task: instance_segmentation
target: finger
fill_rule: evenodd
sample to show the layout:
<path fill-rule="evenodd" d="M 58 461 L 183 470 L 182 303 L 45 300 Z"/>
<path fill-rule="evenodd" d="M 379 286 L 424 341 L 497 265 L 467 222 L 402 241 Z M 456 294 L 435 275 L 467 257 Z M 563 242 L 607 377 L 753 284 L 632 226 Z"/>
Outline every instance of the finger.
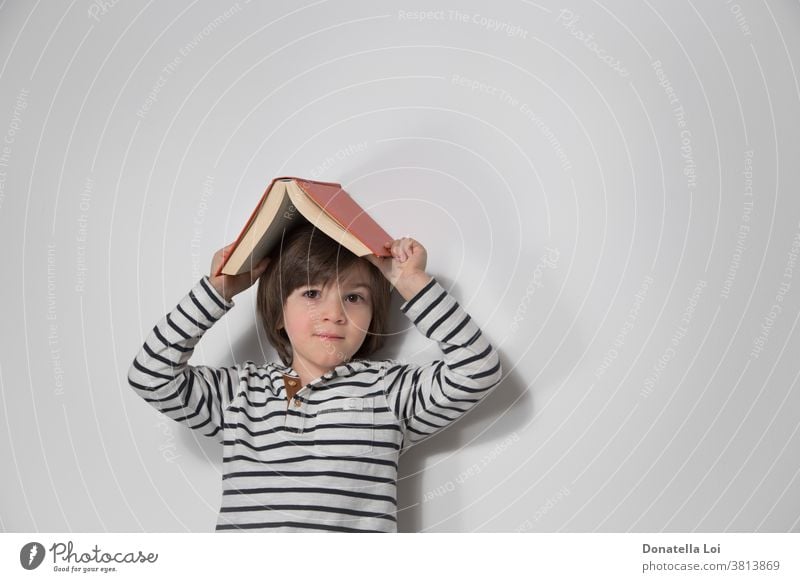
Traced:
<path fill-rule="evenodd" d="M 232 242 L 221 249 L 220 252 L 221 252 L 223 257 L 227 257 L 232 251 L 234 246 L 235 246 L 235 242 Z"/>
<path fill-rule="evenodd" d="M 411 247 L 413 243 L 413 239 L 405 237 L 402 242 L 401 247 L 401 251 L 402 261 L 405 262 L 408 258 L 411 253 Z"/>
<path fill-rule="evenodd" d="M 365 258 L 372 264 L 379 268 L 380 269 L 382 265 L 383 261 L 383 258 L 375 256 L 376 255 L 367 255 Z"/>
<path fill-rule="evenodd" d="M 402 261 L 402 239 L 398 239 L 393 242 L 391 252 L 393 258 L 399 261 Z"/>

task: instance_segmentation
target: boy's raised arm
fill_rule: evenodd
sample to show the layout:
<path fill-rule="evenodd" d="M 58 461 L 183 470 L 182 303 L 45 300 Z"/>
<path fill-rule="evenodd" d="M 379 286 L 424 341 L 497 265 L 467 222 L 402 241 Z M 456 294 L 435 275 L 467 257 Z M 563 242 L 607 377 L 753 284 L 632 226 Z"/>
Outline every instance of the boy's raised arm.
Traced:
<path fill-rule="evenodd" d="M 439 344 L 444 358 L 422 365 L 393 363 L 387 367 L 384 378 L 384 388 L 389 404 L 405 429 L 404 444 L 417 442 L 443 428 L 460 417 L 490 392 L 502 380 L 502 370 L 498 354 L 477 325 L 458 303 L 434 278 L 419 293 L 401 306 L 401 310 L 425 336 Z"/>
<path fill-rule="evenodd" d="M 239 381 L 237 366 L 216 368 L 188 365 L 188 361 L 203 334 L 233 306 L 232 297 L 252 284 L 266 267 L 265 261 L 250 273 L 228 278 L 224 287 L 210 277 L 202 278 L 176 307 L 156 324 L 133 361 L 128 374 L 128 382 L 144 400 L 171 418 L 212 437 L 221 431 L 223 420 L 223 412 L 237 394 Z M 216 254 L 212 263 L 212 273 L 226 250 L 229 246 Z M 223 289 L 228 292 L 236 291 L 228 296 L 222 294 Z M 240 277 L 247 277 L 247 286 Z"/>
<path fill-rule="evenodd" d="M 458 303 L 436 280 L 425 273 L 427 255 L 423 246 L 412 239 L 400 239 L 392 243 L 392 258 L 381 259 L 371 258 L 406 301 L 401 307 L 402 311 L 426 337 L 438 342 L 444 358 L 422 366 L 393 363 L 387 367 L 384 377 L 384 390 L 390 406 L 405 430 L 404 445 L 422 440 L 457 419 L 484 397 L 503 377 L 498 353 L 485 337 L 477 325 Z"/>

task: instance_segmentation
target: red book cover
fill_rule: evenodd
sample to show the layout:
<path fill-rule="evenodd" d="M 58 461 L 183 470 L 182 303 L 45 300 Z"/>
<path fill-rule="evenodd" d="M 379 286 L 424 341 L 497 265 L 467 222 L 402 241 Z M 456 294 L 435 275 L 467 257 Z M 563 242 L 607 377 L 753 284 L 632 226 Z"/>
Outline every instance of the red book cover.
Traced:
<path fill-rule="evenodd" d="M 357 238 L 377 256 L 391 256 L 390 252 L 384 248 L 384 244 L 393 240 L 391 236 L 384 230 L 366 213 L 338 183 L 334 183 L 314 181 L 297 178 L 293 178 L 310 197 L 345 229 Z"/>
<path fill-rule="evenodd" d="M 377 256 L 389 257 L 392 253 L 383 246 L 394 239 L 366 213 L 338 183 L 317 181 L 288 176 L 274 178 L 270 183 L 239 234 L 231 251 L 237 247 L 258 213 L 275 182 L 279 180 L 295 180 L 305 193 L 319 205 L 327 214 L 358 239 Z M 219 276 L 225 265 L 224 260 L 218 268 L 214 276 Z"/>

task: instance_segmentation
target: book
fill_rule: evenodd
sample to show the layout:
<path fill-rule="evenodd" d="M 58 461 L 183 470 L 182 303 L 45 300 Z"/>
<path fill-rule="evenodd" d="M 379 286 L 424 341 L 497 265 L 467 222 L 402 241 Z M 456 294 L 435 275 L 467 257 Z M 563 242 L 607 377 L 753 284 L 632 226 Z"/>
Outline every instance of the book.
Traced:
<path fill-rule="evenodd" d="M 218 269 L 214 276 L 222 274 L 235 275 L 248 272 L 280 243 L 284 233 L 305 222 L 311 223 L 335 241 L 360 257 L 370 254 L 387 257 L 392 255 L 384 245 L 393 240 L 353 199 L 339 183 L 315 181 L 294 177 L 279 177 L 272 180 L 236 240 L 232 251 Z"/>

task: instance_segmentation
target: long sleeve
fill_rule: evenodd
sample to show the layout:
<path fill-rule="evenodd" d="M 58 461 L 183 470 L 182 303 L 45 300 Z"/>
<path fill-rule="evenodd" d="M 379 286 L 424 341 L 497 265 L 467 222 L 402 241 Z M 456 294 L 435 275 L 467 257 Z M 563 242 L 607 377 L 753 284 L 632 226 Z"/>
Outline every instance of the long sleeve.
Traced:
<path fill-rule="evenodd" d="M 444 358 L 424 365 L 406 365 L 391 361 L 385 372 L 384 389 L 389 404 L 404 430 L 404 446 L 420 441 L 456 420 L 483 398 L 501 381 L 502 371 L 498 354 L 472 319 L 440 284 L 433 278 L 421 291 L 401 306 L 401 310 L 426 337 L 439 343 Z"/>
<path fill-rule="evenodd" d="M 214 436 L 220 433 L 223 422 L 223 412 L 235 397 L 239 382 L 237 367 L 215 368 L 187 365 L 195 346 L 206 331 L 234 305 L 216 292 L 205 276 L 151 331 L 129 369 L 128 382 L 141 397 L 154 407 L 174 420 L 201 431 L 208 436 Z"/>

